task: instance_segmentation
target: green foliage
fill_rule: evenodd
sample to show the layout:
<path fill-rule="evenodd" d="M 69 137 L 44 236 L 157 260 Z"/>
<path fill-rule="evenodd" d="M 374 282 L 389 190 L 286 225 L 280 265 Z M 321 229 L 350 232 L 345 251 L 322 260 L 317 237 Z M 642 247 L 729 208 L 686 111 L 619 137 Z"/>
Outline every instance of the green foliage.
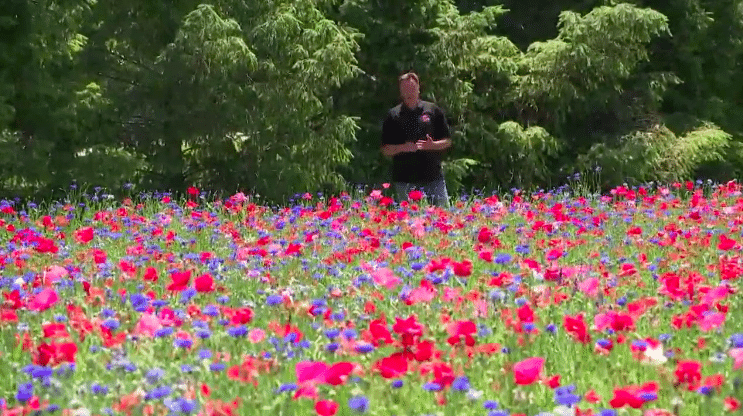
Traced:
<path fill-rule="evenodd" d="M 548 119 L 553 127 L 565 122 L 568 115 L 582 115 L 600 108 L 605 108 L 610 99 L 622 92 L 623 82 L 632 76 L 640 63 L 648 58 L 647 44 L 655 37 L 668 31 L 667 18 L 661 14 L 651 9 L 641 9 L 625 3 L 612 7 L 603 6 L 596 8 L 584 16 L 568 11 L 561 13 L 559 23 L 560 32 L 557 38 L 546 42 L 534 42 L 519 61 L 519 73 L 515 80 L 515 87 L 512 91 L 514 101 L 525 107 L 534 109 L 538 113 L 549 112 Z"/>
<path fill-rule="evenodd" d="M 382 119 L 389 108 L 399 103 L 396 76 L 412 68 L 421 75 L 422 98 L 442 106 L 452 128 L 453 145 L 443 165 L 452 190 L 546 186 L 563 181 L 571 173 L 601 165 L 606 183 L 671 179 L 700 175 L 723 179 L 743 173 L 743 90 L 738 81 L 743 73 L 743 0 L 636 0 L 632 1 L 570 0 L 520 2 L 509 0 L 414 0 L 240 1 L 116 2 L 112 0 L 7 0 L 0 8 L 0 165 L 3 194 L 65 190 L 72 180 L 114 187 L 130 181 L 142 189 L 184 190 L 188 184 L 215 190 L 254 192 L 278 202 L 298 192 L 341 189 L 348 183 L 387 183 L 389 162 L 379 152 Z"/>
<path fill-rule="evenodd" d="M 128 183 L 137 182 L 142 173 L 148 169 L 147 165 L 143 156 L 122 148 L 114 148 L 103 145 L 97 145 L 77 153 L 74 166 L 72 167 L 73 175 L 77 182 L 101 187 L 110 190 L 118 190 Z"/>
<path fill-rule="evenodd" d="M 447 185 L 448 191 L 451 192 L 456 193 L 463 190 L 463 179 L 470 174 L 479 163 L 477 160 L 463 158 L 443 162 L 442 167 Z"/>
<path fill-rule="evenodd" d="M 682 136 L 676 136 L 668 128 L 659 125 L 647 131 L 634 132 L 622 138 L 618 146 L 610 147 L 603 143 L 596 144 L 585 154 L 578 157 L 578 166 L 583 170 L 590 170 L 596 166 L 602 167 L 602 179 L 608 184 L 625 182 L 633 184 L 639 184 L 651 181 L 666 182 L 688 179 L 704 163 L 723 160 L 732 136 L 713 125 L 704 125 Z"/>

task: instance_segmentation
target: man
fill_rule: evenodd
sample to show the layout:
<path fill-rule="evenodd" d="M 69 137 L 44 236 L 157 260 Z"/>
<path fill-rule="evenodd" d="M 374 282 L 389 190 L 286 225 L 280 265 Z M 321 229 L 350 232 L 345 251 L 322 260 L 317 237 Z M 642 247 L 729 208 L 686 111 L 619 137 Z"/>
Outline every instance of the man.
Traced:
<path fill-rule="evenodd" d="M 415 189 L 421 189 L 438 207 L 449 207 L 449 199 L 441 165 L 441 153 L 451 146 L 450 132 L 443 110 L 433 103 L 420 100 L 419 77 L 413 72 L 409 72 L 399 77 L 398 84 L 402 102 L 389 110 L 383 124 L 381 150 L 384 155 L 393 159 L 392 178 L 399 201 L 408 199 L 408 194 Z"/>

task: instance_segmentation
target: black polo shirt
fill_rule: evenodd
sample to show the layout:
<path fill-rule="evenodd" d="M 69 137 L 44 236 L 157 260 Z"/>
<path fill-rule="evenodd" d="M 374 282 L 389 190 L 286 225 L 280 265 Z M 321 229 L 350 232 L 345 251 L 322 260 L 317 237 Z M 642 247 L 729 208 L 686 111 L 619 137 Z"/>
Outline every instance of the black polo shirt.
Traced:
<path fill-rule="evenodd" d="M 431 135 L 434 141 L 450 137 L 450 131 L 443 110 L 431 102 L 420 100 L 415 108 L 409 108 L 402 103 L 389 110 L 382 127 L 382 145 L 391 144 L 397 145 L 426 139 L 427 134 Z M 444 178 L 441 163 L 442 151 L 424 151 L 420 150 L 415 152 L 404 152 L 393 156 L 392 177 L 393 182 L 424 183 Z"/>

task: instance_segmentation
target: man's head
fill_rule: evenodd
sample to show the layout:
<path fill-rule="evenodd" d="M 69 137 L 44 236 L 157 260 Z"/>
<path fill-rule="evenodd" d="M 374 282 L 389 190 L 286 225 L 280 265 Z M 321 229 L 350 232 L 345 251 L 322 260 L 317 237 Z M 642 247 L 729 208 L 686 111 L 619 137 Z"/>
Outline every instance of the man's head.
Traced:
<path fill-rule="evenodd" d="M 399 88 L 401 97 L 406 106 L 410 108 L 414 107 L 418 103 L 420 91 L 419 88 L 419 78 L 417 74 L 413 72 L 409 72 L 400 76 L 398 79 Z"/>

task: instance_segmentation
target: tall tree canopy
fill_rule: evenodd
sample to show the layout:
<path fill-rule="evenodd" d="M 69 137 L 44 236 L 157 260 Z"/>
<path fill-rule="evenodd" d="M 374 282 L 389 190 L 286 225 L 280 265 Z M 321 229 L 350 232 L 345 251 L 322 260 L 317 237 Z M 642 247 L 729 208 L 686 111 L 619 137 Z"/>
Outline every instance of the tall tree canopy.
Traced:
<path fill-rule="evenodd" d="M 337 191 L 347 184 L 386 182 L 388 162 L 379 151 L 381 122 L 387 110 L 398 103 L 396 76 L 411 68 L 421 75 L 423 97 L 443 107 L 452 127 L 454 144 L 445 161 L 446 178 L 455 192 L 494 188 L 554 186 L 576 172 L 600 170 L 603 185 L 708 176 L 717 179 L 740 176 L 743 159 L 743 88 L 740 83 L 743 33 L 743 0 L 604 1 L 600 0 L 519 1 L 503 0 L 313 0 L 182 0 L 170 2 L 91 0 L 6 0 L 0 8 L 0 194 L 36 196 L 63 192 L 73 182 L 117 190 L 127 182 L 136 188 L 181 191 L 191 185 L 214 190 L 255 192 L 279 203 L 297 193 L 325 189 Z"/>

